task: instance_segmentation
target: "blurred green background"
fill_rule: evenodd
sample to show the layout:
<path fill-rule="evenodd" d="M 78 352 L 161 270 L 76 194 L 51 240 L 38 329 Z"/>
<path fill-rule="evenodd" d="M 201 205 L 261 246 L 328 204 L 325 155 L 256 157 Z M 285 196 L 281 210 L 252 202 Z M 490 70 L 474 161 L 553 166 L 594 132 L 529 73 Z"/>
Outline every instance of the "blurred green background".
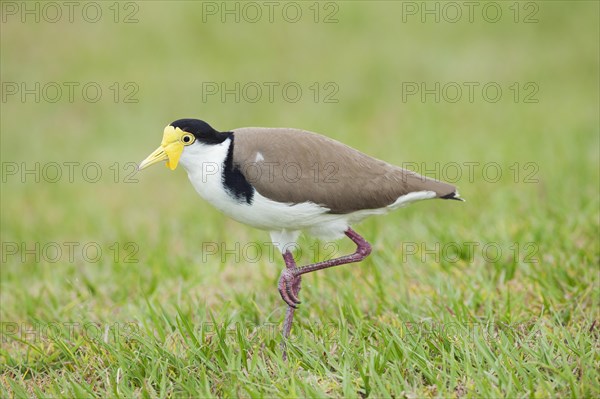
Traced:
<path fill-rule="evenodd" d="M 195 322 L 207 312 L 231 312 L 243 320 L 280 322 L 283 310 L 275 285 L 282 263 L 277 256 L 250 263 L 217 255 L 202 259 L 202 243 L 266 243 L 269 235 L 226 219 L 196 195 L 183 171 L 156 167 L 135 175 L 133 166 L 159 145 L 164 125 L 183 117 L 202 118 L 221 131 L 244 126 L 295 127 L 320 132 L 393 164 L 414 164 L 434 171 L 430 175 L 444 180 L 443 166 L 456 161 L 462 174 L 455 181 L 467 203 L 427 202 L 369 221 L 357 227 L 376 247 L 371 261 L 308 278 L 303 293 L 310 304 L 297 313 L 299 319 L 335 320 L 339 312 L 334 300 L 355 295 L 362 312 L 377 315 L 396 305 L 417 318 L 436 315 L 445 303 L 463 303 L 473 315 L 521 321 L 553 309 L 567 314 L 564 325 L 589 327 L 598 318 L 599 134 L 599 3 L 586 1 L 497 2 L 502 14 L 493 24 L 494 11 L 478 1 L 470 22 L 467 7 L 458 1 L 462 15 L 455 23 L 455 10 L 440 2 L 323 2 L 277 3 L 271 16 L 265 4 L 172 1 L 113 3 L 77 3 L 71 23 L 66 6 L 60 6 L 61 18 L 38 1 L 26 3 L 41 16 L 23 13 L 24 2 L 3 2 L 0 69 L 2 84 L 1 123 L 2 188 L 1 193 L 2 262 L 0 316 L 3 322 L 31 323 L 57 320 L 144 321 L 149 304 L 187 309 Z M 473 262 L 435 262 L 432 257 L 404 256 L 402 242 L 435 243 L 459 242 L 498 243 L 506 251 L 498 263 L 478 257 Z M 49 243 L 98 243 L 104 252 L 98 262 L 87 262 L 78 250 L 70 261 L 63 252 L 57 263 L 24 255 L 22 243 L 32 247 Z M 208 87 L 241 87 L 253 81 L 264 90 L 256 102 L 254 90 L 235 96 L 206 93 Z M 454 91 L 424 96 L 406 94 L 409 86 L 436 88 L 461 86 L 462 97 L 453 103 Z M 507 249 L 516 242 L 523 253 L 526 244 L 535 243 L 534 263 L 524 261 L 522 253 L 512 259 Z M 5 358 L 18 359 L 25 347 L 12 341 L 3 342 Z M 303 90 L 297 102 L 285 98 L 281 88 L 290 82 Z M 481 88 L 490 83 L 503 89 L 496 103 L 483 96 Z M 502 174 L 497 180 L 484 172 L 483 165 L 498 164 Z M 365 283 L 375 271 L 384 282 L 377 288 Z M 253 314 L 231 310 L 251 299 Z M 53 161 L 59 164 L 62 177 L 54 181 Z M 464 81 L 476 84 L 471 102 Z M 265 82 L 276 82 L 271 102 Z M 74 162 L 72 183 L 65 162 Z M 101 87 L 102 94 L 93 103 L 94 87 Z M 136 263 L 125 263 L 125 254 L 131 254 Z M 340 242 L 340 253 L 353 247 Z M 298 9 L 303 13 L 297 22 L 292 22 Z M 440 12 L 427 15 L 425 6 Z M 74 86 L 72 100 L 66 85 Z M 467 164 L 476 163 L 471 176 Z"/>

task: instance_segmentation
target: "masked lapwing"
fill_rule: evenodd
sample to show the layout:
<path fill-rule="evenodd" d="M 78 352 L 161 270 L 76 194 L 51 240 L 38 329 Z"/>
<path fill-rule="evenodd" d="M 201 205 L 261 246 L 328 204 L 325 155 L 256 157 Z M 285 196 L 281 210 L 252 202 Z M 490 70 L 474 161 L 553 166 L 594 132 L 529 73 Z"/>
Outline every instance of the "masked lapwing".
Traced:
<path fill-rule="evenodd" d="M 282 271 L 278 284 L 280 295 L 288 306 L 284 322 L 283 335 L 289 337 L 295 308 L 300 302 L 298 298 L 302 275 L 335 266 L 361 261 L 371 253 L 371 245 L 350 227 L 369 216 L 383 214 L 417 201 L 435 198 L 461 200 L 454 186 L 375 159 L 333 139 L 307 131 L 289 128 L 240 128 L 220 133 L 204 121 L 193 119 L 180 119 L 167 126 L 164 130 L 161 146 L 138 165 L 140 170 L 158 162 L 166 161 L 166 166 L 173 170 L 180 164 L 184 167 L 192 184 L 199 195 L 226 215 L 240 222 L 269 232 L 273 244 L 281 251 L 286 267 Z M 322 239 L 338 239 L 346 236 L 357 245 L 355 253 L 338 258 L 298 267 L 290 251 L 301 232 Z"/>

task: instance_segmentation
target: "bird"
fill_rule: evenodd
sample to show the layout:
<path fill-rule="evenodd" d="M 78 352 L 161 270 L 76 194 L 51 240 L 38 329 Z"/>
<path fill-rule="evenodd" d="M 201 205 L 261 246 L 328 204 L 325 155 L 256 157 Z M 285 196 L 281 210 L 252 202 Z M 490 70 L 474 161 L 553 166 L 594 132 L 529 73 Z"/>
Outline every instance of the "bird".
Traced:
<path fill-rule="evenodd" d="M 192 185 L 199 195 L 221 212 L 239 222 L 268 232 L 273 244 L 281 253 L 285 266 L 280 275 L 277 286 L 280 295 L 287 306 L 282 329 L 283 343 L 290 335 L 295 311 L 300 303 L 299 294 L 303 275 L 336 266 L 363 261 L 373 250 L 368 241 L 351 227 L 369 216 L 384 214 L 418 201 L 434 198 L 463 201 L 455 186 L 379 160 L 331 138 L 305 130 L 290 128 L 245 127 L 220 132 L 203 120 L 187 118 L 174 121 L 164 128 L 161 145 L 138 165 L 140 171 L 164 160 L 168 169 L 175 170 L 179 164 L 185 169 Z M 297 265 L 291 251 L 301 233 L 320 239 L 340 239 L 345 236 L 356 244 L 356 251 L 351 254 L 302 266 Z"/>

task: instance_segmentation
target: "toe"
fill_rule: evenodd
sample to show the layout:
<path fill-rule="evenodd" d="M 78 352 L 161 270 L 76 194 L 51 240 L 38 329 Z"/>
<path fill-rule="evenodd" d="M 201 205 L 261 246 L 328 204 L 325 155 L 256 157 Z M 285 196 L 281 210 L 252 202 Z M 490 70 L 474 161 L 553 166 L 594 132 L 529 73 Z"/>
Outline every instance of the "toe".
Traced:
<path fill-rule="evenodd" d="M 297 296 L 294 293 L 292 288 L 292 284 L 286 282 L 286 291 L 287 295 L 291 301 L 292 301 L 296 304 L 300 304 L 301 303 Z"/>
<path fill-rule="evenodd" d="M 290 296 L 289 283 L 288 285 L 284 279 L 280 279 L 278 286 L 278 290 L 282 299 L 286 302 L 287 305 L 293 308 L 296 308 L 296 304 L 292 297 Z"/>

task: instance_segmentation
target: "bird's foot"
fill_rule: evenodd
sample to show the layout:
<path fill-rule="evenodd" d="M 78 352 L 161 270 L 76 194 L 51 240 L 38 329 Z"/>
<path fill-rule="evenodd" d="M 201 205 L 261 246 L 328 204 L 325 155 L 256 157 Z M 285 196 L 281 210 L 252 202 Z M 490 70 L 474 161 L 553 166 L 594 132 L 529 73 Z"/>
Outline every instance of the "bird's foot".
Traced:
<path fill-rule="evenodd" d="M 297 292 L 299 289 L 300 276 L 296 276 L 290 269 L 284 269 L 281 274 L 278 285 L 278 289 L 281 296 L 284 301 L 291 307 L 295 309 L 301 302 L 298 298 L 297 293 L 293 292 L 295 287 Z"/>

